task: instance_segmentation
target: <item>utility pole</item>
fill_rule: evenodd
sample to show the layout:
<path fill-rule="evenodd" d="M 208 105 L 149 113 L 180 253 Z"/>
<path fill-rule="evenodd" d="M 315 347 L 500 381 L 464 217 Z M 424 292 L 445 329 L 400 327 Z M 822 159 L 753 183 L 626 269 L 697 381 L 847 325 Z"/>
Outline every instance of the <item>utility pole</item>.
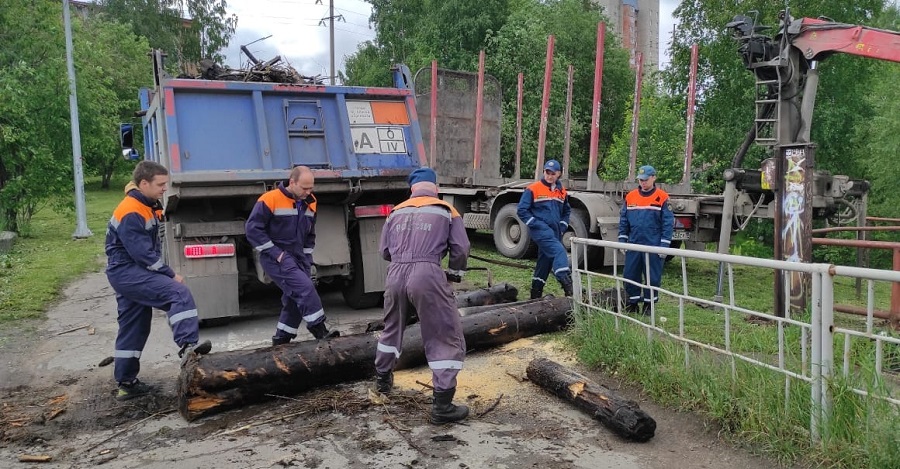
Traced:
<path fill-rule="evenodd" d="M 86 224 L 86 215 L 80 134 L 75 75 L 73 59 L 73 49 L 69 0 L 63 0 L 63 11 L 66 47 L 66 53 L 70 96 L 69 96 L 73 159 L 75 194 L 75 201 L 77 225 L 72 238 L 81 239 L 91 237 L 92 233 Z"/>
<path fill-rule="evenodd" d="M 334 11 L 334 0 L 329 0 L 329 16 L 321 19 L 319 25 L 324 27 L 326 19 L 329 20 L 330 46 L 330 85 L 336 85 L 335 60 L 334 21 L 336 20 L 346 22 L 342 15 L 335 16 Z M 315 4 L 322 4 L 322 0 L 317 0 Z"/>

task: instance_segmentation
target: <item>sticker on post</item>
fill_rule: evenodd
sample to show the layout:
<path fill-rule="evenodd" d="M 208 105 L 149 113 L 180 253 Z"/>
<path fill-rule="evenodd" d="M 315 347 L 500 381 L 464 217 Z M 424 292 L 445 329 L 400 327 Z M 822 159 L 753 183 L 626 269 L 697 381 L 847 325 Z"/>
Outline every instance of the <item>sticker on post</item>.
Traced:
<path fill-rule="evenodd" d="M 373 154 L 377 153 L 386 154 L 403 154 L 407 153 L 404 131 L 402 127 L 392 126 L 381 126 L 377 127 L 351 127 L 351 134 L 353 142 L 354 152 L 358 154 Z"/>

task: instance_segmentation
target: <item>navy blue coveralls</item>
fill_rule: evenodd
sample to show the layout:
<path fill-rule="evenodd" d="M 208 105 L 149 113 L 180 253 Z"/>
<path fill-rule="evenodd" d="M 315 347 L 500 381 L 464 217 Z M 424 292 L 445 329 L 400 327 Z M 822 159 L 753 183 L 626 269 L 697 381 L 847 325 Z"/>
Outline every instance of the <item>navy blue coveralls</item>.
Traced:
<path fill-rule="evenodd" d="M 662 247 L 670 247 L 674 224 L 674 215 L 668 202 L 668 193 L 654 186 L 650 191 L 645 192 L 638 188 L 628 193 L 620 213 L 619 233 L 618 238 L 619 242 Z M 649 276 L 645 271 L 645 253 L 634 251 L 627 251 L 625 257 L 624 278 L 638 283 L 642 283 L 642 276 L 648 276 L 650 286 L 660 287 L 663 265 L 663 258 L 655 254 L 649 254 Z M 636 285 L 627 282 L 625 286 L 628 304 L 637 304 L 642 299 L 646 306 L 659 300 L 659 296 L 649 289 L 642 289 Z"/>
<path fill-rule="evenodd" d="M 166 312 L 175 342 L 179 347 L 198 342 L 199 317 L 194 300 L 187 286 L 174 280 L 175 272 L 162 261 L 159 234 L 159 223 L 162 211 L 157 201 L 152 201 L 143 196 L 139 190 L 133 188 L 115 210 L 108 224 L 105 249 L 108 260 L 106 272 L 109 281 L 116 294 L 119 327 L 114 352 L 114 377 L 118 383 L 132 383 L 141 369 L 139 360 L 150 333 L 153 307 Z"/>
<path fill-rule="evenodd" d="M 567 192 L 558 180 L 553 187 L 543 179 L 529 185 L 523 193 L 518 204 L 517 215 L 528 227 L 531 238 L 538 245 L 538 258 L 532 281 L 532 297 L 541 295 L 551 269 L 561 284 L 571 283 L 571 273 L 567 253 L 561 238 L 568 228 L 571 210 Z"/>
<path fill-rule="evenodd" d="M 323 305 L 310 276 L 315 244 L 316 199 L 311 193 L 305 200 L 296 200 L 281 182 L 278 187 L 260 196 L 247 220 L 245 229 L 248 242 L 260 253 L 260 260 L 264 270 L 282 290 L 282 309 L 274 337 L 293 339 L 298 335 L 300 322 L 305 320 L 307 329 L 326 321 Z M 283 252 L 284 256 L 280 264 L 277 259 Z"/>

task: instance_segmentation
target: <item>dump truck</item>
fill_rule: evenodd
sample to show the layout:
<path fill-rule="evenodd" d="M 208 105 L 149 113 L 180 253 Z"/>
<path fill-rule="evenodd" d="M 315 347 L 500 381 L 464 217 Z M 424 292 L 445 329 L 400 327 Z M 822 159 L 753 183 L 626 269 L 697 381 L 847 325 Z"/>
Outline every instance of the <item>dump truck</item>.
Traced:
<path fill-rule="evenodd" d="M 214 80 L 172 77 L 164 71 L 162 52 L 153 52 L 154 88 L 141 90 L 140 96 L 145 158 L 162 164 L 169 170 L 170 186 L 164 197 L 163 248 L 165 262 L 183 275 L 197 302 L 201 320 L 240 317 L 242 295 L 269 281 L 245 236 L 245 221 L 259 196 L 287 178 L 291 169 L 301 164 L 311 168 L 316 178 L 314 193 L 317 198 L 317 242 L 313 253 L 315 281 L 338 284 L 348 305 L 354 308 L 374 307 L 382 300 L 387 263 L 381 258 L 378 247 L 382 226 L 392 207 L 408 198 L 407 174 L 424 164 L 424 151 L 412 93 L 405 81 L 409 75 L 404 66 L 394 67 L 395 88 Z"/>

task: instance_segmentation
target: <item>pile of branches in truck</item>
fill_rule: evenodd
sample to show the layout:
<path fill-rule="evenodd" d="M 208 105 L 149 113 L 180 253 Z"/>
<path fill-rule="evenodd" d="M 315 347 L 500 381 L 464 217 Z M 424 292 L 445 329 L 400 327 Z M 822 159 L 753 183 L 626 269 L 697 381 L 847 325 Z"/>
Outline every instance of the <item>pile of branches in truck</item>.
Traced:
<path fill-rule="evenodd" d="M 282 62 L 281 55 L 267 61 L 261 61 L 245 50 L 249 60 L 248 68 L 235 69 L 221 65 L 210 59 L 203 59 L 190 70 L 186 69 L 180 78 L 190 78 L 211 80 L 257 82 L 266 82 L 296 84 L 324 84 L 324 76 L 305 76 L 289 65 Z"/>

